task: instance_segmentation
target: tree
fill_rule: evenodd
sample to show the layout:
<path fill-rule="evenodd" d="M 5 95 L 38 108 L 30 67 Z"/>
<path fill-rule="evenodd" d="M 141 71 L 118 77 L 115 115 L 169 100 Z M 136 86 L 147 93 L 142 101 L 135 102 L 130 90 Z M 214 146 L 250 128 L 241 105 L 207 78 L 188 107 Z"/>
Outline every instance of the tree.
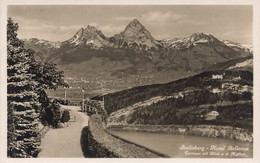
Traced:
<path fill-rule="evenodd" d="M 61 122 L 63 123 L 67 122 L 66 123 L 70 120 L 70 115 L 69 110 L 65 109 L 67 110 L 64 110 L 63 114 L 62 112 Z M 68 124 L 67 123 L 67 125 L 68 125 Z"/>
<path fill-rule="evenodd" d="M 13 22 L 11 18 L 8 19 L 7 30 L 7 71 L 8 76 L 7 81 L 7 96 L 9 104 L 8 109 L 8 123 L 9 121 L 8 130 L 8 157 L 35 157 L 39 154 L 39 149 L 38 147 L 40 143 L 38 126 L 39 122 L 38 119 L 38 115 L 35 110 L 39 106 L 38 97 L 37 93 L 33 90 L 38 87 L 38 81 L 33 80 L 34 74 L 30 73 L 29 68 L 30 70 L 31 55 L 23 48 L 23 42 L 18 39 L 17 36 L 18 24 Z"/>
<path fill-rule="evenodd" d="M 59 104 L 57 101 L 58 100 L 53 100 L 50 104 L 43 109 L 42 110 L 40 118 L 42 124 L 46 126 L 52 126 L 54 128 L 59 128 L 62 115 L 61 116 L 61 112 Z"/>
<path fill-rule="evenodd" d="M 45 91 L 47 89 L 56 89 L 60 86 L 64 87 L 68 87 L 68 85 L 64 82 L 63 78 L 64 76 L 62 71 L 58 71 L 54 64 L 46 63 L 48 62 L 42 63 L 38 63 L 34 60 L 36 64 L 32 64 L 31 68 L 31 72 L 35 74 L 34 78 L 32 78 L 38 82 L 39 82 L 40 87 L 37 88 L 37 93 L 39 97 L 39 101 L 41 105 L 40 110 L 39 108 L 38 112 L 40 115 L 40 119 L 42 123 L 47 125 L 51 125 L 56 128 L 58 127 L 59 122 L 61 117 L 59 111 L 60 113 L 60 108 L 57 102 L 58 101 L 55 101 L 51 102 L 47 95 Z M 34 54 L 34 51 L 30 51 L 31 54 Z M 47 116 L 48 120 L 49 121 L 45 121 Z M 55 119 L 49 119 L 51 118 L 49 117 L 53 118 Z M 51 117 L 50 115 L 49 113 L 51 113 Z"/>
<path fill-rule="evenodd" d="M 12 133 L 15 133 L 18 120 L 19 120 L 17 116 L 14 115 L 14 106 L 10 103 L 8 103 L 8 113 L 7 130 L 8 128 L 7 134 L 8 150 L 8 155 L 11 155 L 12 151 L 14 151 L 15 141 L 16 138 L 14 134 Z"/>
<path fill-rule="evenodd" d="M 251 100 L 252 102 L 252 98 L 253 94 L 251 92 L 247 91 L 242 93 L 242 98 L 245 100 Z"/>
<path fill-rule="evenodd" d="M 43 63 L 39 62 L 36 61 L 33 56 L 35 52 L 29 49 L 25 50 L 30 54 L 31 58 L 30 68 L 30 72 L 35 75 L 33 76 L 33 80 L 37 81 L 39 83 L 39 87 L 37 87 L 36 91 L 39 97 L 40 98 L 38 98 L 41 105 L 41 109 L 36 111 L 40 113 L 40 117 L 44 116 L 44 109 L 50 106 L 51 103 L 45 91 L 47 89 L 56 89 L 60 86 L 64 87 L 68 87 L 68 84 L 65 83 L 63 79 L 64 76 L 63 71 L 60 71 L 57 69 L 55 64 L 53 64 L 46 62 Z"/>
<path fill-rule="evenodd" d="M 59 104 L 55 99 L 50 106 L 49 105 L 52 115 L 52 120 L 51 118 L 52 122 L 51 124 L 54 128 L 58 128 L 60 124 L 61 117 L 61 115 L 62 117 L 60 108 Z"/>
<path fill-rule="evenodd" d="M 11 124 L 8 124 L 8 157 L 37 157 L 39 150 L 38 146 L 40 142 L 38 127 L 40 117 L 42 123 L 46 125 L 52 125 L 57 128 L 61 118 L 59 104 L 55 101 L 51 103 L 44 89 L 55 89 L 61 86 L 68 86 L 63 79 L 63 71 L 58 71 L 54 64 L 37 62 L 34 58 L 34 51 L 24 48 L 24 42 L 17 38 L 18 24 L 13 22 L 12 18 L 8 18 L 7 29 L 7 72 L 8 76 L 7 80 L 8 102 L 8 122 Z M 49 117 L 48 115 L 53 115 Z"/>

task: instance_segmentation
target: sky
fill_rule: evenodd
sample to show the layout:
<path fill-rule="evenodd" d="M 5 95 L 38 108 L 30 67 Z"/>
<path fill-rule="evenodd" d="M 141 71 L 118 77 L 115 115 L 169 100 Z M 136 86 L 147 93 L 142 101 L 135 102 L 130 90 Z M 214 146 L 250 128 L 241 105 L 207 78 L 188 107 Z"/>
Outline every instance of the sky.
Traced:
<path fill-rule="evenodd" d="M 253 28 L 253 7 L 242 5 L 238 6 L 226 5 L 160 5 L 153 6 L 149 5 L 74 5 L 12 5 L 8 7 L 8 17 L 12 17 L 14 21 L 19 24 L 19 28 L 18 37 L 25 39 L 34 38 L 43 39 L 51 41 L 64 41 L 71 38 L 80 28 L 85 28 L 89 25 L 92 25 L 101 30 L 105 36 L 109 37 L 121 32 L 132 19 L 137 18 L 150 32 L 154 38 L 158 39 L 181 38 L 188 37 L 194 33 L 198 32 L 209 33 L 220 39 L 228 40 L 243 43 L 253 43 L 252 34 Z"/>

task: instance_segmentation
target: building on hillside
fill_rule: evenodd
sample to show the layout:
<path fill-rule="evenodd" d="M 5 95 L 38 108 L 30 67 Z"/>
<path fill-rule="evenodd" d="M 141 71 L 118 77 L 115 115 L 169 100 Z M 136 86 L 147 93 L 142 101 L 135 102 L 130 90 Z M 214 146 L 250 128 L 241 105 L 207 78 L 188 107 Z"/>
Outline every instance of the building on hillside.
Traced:
<path fill-rule="evenodd" d="M 222 80 L 223 79 L 223 75 L 217 75 L 219 74 L 215 75 L 212 75 L 212 79 L 217 79 Z"/>
<path fill-rule="evenodd" d="M 214 88 L 214 90 L 213 88 L 211 92 L 214 93 L 221 93 L 221 90 L 217 88 Z"/>
<path fill-rule="evenodd" d="M 231 80 L 236 81 L 241 80 L 241 77 L 239 76 L 237 77 L 235 77 Z"/>
<path fill-rule="evenodd" d="M 216 116 L 219 116 L 219 113 L 216 111 L 212 111 L 208 113 L 205 115 L 205 120 L 214 120 L 218 117 Z"/>
<path fill-rule="evenodd" d="M 216 111 L 212 111 L 206 114 L 209 116 L 216 116 L 214 117 L 219 116 L 219 113 Z"/>

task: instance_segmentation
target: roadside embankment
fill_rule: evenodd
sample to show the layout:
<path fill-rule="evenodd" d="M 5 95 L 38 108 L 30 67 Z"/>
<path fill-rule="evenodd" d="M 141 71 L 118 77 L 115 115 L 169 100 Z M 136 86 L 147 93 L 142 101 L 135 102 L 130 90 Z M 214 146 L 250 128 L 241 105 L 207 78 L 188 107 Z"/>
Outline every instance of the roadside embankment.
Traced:
<path fill-rule="evenodd" d="M 111 125 L 107 127 L 108 130 L 129 131 L 142 132 L 161 133 L 178 134 L 187 135 L 202 136 L 206 137 L 219 138 L 235 140 L 249 142 L 253 142 L 253 133 L 249 132 L 244 129 L 231 127 L 232 126 L 225 126 L 205 125 Z"/>
<path fill-rule="evenodd" d="M 121 139 L 115 137 L 106 132 L 106 128 L 104 124 L 100 115 L 95 114 L 91 116 L 88 123 L 88 127 L 86 127 L 82 130 L 81 141 L 81 146 L 85 157 L 91 157 L 98 158 L 102 157 L 127 158 L 152 158 L 163 157 L 158 154 L 154 152 L 142 147 L 125 141 Z"/>

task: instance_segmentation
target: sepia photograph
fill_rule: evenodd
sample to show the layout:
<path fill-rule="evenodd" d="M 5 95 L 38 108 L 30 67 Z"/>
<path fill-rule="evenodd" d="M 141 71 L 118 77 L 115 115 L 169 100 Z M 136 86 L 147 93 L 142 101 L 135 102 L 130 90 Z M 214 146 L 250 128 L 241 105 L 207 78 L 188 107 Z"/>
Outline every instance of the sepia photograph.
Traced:
<path fill-rule="evenodd" d="M 6 140 L 5 148 L 6 158 L 126 158 L 145 158 L 222 159 L 232 160 L 241 159 L 253 159 L 258 153 L 254 150 L 255 132 L 255 114 L 254 67 L 255 62 L 254 45 L 254 5 L 208 5 L 180 4 L 158 5 L 149 4 L 123 5 L 72 4 L 32 4 L 10 4 L 6 6 L 6 17 L 0 21 L 5 21 L 6 37 L 0 39 L 6 41 L 6 52 L 4 60 L 6 67 L 5 87 L 6 115 L 1 117 L 6 119 L 6 132 L 4 136 Z"/>

